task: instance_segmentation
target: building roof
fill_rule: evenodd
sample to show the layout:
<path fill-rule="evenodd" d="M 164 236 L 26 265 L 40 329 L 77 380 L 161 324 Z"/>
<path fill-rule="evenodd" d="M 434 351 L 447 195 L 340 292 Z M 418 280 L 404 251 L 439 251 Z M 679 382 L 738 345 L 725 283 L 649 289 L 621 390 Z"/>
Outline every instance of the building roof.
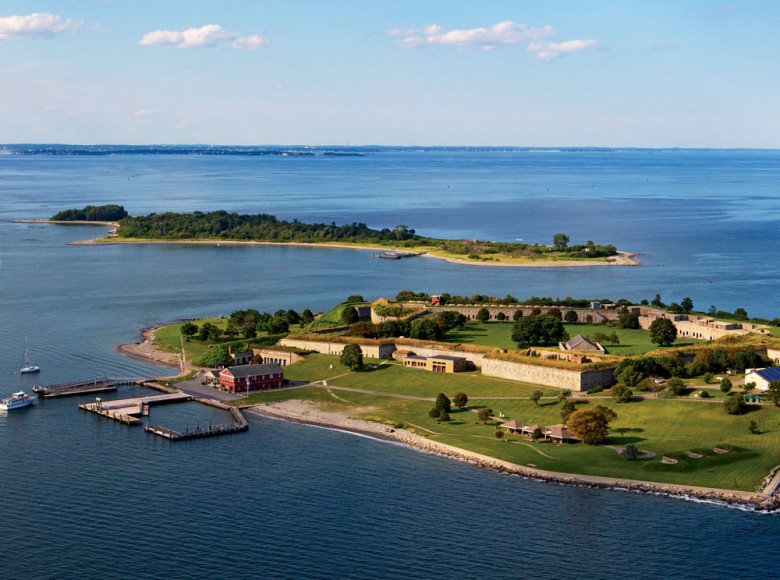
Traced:
<path fill-rule="evenodd" d="M 520 430 L 527 426 L 523 422 L 515 420 L 511 420 L 502 424 L 501 426 L 508 429 L 516 430 Z"/>
<path fill-rule="evenodd" d="M 444 355 L 438 355 L 429 357 L 428 358 L 432 360 L 437 360 L 458 361 L 462 361 L 467 360 L 463 357 L 460 357 Z"/>
<path fill-rule="evenodd" d="M 418 360 L 425 361 L 428 359 L 425 357 L 412 354 L 404 356 L 404 360 Z"/>
<path fill-rule="evenodd" d="M 551 438 L 556 439 L 564 440 L 571 439 L 579 439 L 571 433 L 563 424 L 559 424 L 548 427 L 545 431 L 545 434 Z"/>
<path fill-rule="evenodd" d="M 780 367 L 769 367 L 771 368 L 760 369 L 756 369 L 755 372 L 757 374 L 763 379 L 770 382 L 776 380 L 780 380 Z"/>
<path fill-rule="evenodd" d="M 592 352 L 603 352 L 604 350 L 600 344 L 593 342 L 581 335 L 578 335 L 563 343 L 565 350 Z"/>
<path fill-rule="evenodd" d="M 237 378 L 242 378 L 250 376 L 265 375 L 278 373 L 282 373 L 282 369 L 281 366 L 275 363 L 269 363 L 263 364 L 240 365 L 228 367 L 221 372 L 224 373 L 228 373 Z"/>

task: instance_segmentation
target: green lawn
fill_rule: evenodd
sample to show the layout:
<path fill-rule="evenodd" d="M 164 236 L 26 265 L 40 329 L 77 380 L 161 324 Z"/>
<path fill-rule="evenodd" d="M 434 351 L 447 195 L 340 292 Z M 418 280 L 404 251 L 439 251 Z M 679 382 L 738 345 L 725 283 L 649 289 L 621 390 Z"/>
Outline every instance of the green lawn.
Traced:
<path fill-rule="evenodd" d="M 620 446 L 631 443 L 657 454 L 656 459 L 627 462 L 611 448 L 581 444 L 559 445 L 547 442 L 535 443 L 510 434 L 502 442 L 494 438 L 496 422 L 482 425 L 472 411 L 453 409 L 451 423 L 439 423 L 428 417 L 431 401 L 399 398 L 381 393 L 434 398 L 440 391 L 450 396 L 461 390 L 469 395 L 471 408 L 488 407 L 506 416 L 501 421 L 513 419 L 546 425 L 561 423 L 560 406 L 553 398 L 543 399 L 537 407 L 527 397 L 530 391 L 539 388 L 552 398 L 558 390 L 485 377 L 477 373 L 437 374 L 421 370 L 404 368 L 393 362 L 360 372 L 350 372 L 338 363 L 338 356 L 308 355 L 306 361 L 285 367 L 285 376 L 294 380 L 327 381 L 329 387 L 309 387 L 256 394 L 236 404 L 291 399 L 312 400 L 325 405 L 328 410 L 341 410 L 351 415 L 393 424 L 400 423 L 432 439 L 523 465 L 563 472 L 753 491 L 774 465 L 780 464 L 780 408 L 753 405 L 746 416 L 732 416 L 725 413 L 719 401 L 648 399 L 619 405 L 610 398 L 575 399 L 583 406 L 605 405 L 615 410 L 618 415 L 607 443 Z M 713 452 L 714 447 L 725 442 L 733 446 L 733 451 L 723 455 Z M 748 429 L 750 420 L 755 420 L 763 434 L 751 435 Z M 663 455 L 672 455 L 680 461 L 672 466 L 661 462 Z M 341 386 L 369 390 L 376 393 L 360 393 L 332 388 Z M 687 453 L 694 450 L 705 456 L 697 459 L 689 458 Z M 620 434 L 617 428 L 626 428 L 627 432 Z"/>
<path fill-rule="evenodd" d="M 625 356 L 643 354 L 658 349 L 658 346 L 650 342 L 650 333 L 640 330 L 614 328 L 604 325 L 570 324 L 563 325 L 571 338 L 579 334 L 587 336 L 600 332 L 608 335 L 613 333 L 617 334 L 620 344 L 612 347 L 609 343 L 602 345 L 607 349 L 608 353 Z M 492 347 L 510 349 L 517 349 L 516 345 L 511 339 L 513 323 L 509 322 L 493 322 L 483 323 L 471 321 L 462 328 L 454 330 L 448 333 L 444 340 L 451 343 L 474 344 Z M 698 342 L 692 339 L 685 339 L 676 341 L 675 346 L 682 346 L 694 344 Z"/>
<path fill-rule="evenodd" d="M 453 408 L 451 423 L 438 423 L 427 416 L 431 402 L 333 390 L 338 400 L 323 388 L 309 397 L 306 391 L 299 389 L 259 395 L 264 402 L 271 396 L 282 399 L 288 392 L 291 398 L 309 398 L 328 403 L 328 407 L 380 422 L 399 423 L 432 439 L 523 465 L 561 472 L 754 491 L 772 467 L 780 462 L 780 410 L 773 407 L 757 407 L 744 417 L 728 416 L 717 403 L 708 403 L 649 400 L 620 405 L 603 401 L 589 401 L 586 405 L 607 404 L 619 414 L 612 427 L 625 427 L 630 430 L 622 436 L 614 429 L 607 443 L 621 446 L 630 442 L 659 454 L 655 459 L 626 462 L 611 448 L 578 444 L 533 443 L 521 437 L 510 435 L 500 442 L 494 438 L 495 423 L 481 424 L 473 412 Z M 538 407 L 526 400 L 487 400 L 475 401 L 473 408 L 487 406 L 509 418 L 548 425 L 560 422 L 560 405 L 544 400 Z M 735 450 L 724 455 L 714 454 L 713 447 L 724 443 L 730 443 Z M 660 457 L 665 454 L 680 457 L 677 465 L 662 464 Z M 761 435 L 749 435 L 748 424 L 752 418 L 762 431 Z M 687 453 L 693 450 L 706 455 L 698 459 L 688 458 Z"/>
<path fill-rule="evenodd" d="M 175 323 L 168 326 L 162 327 L 156 331 L 156 344 L 162 349 L 171 352 L 181 352 L 181 327 L 183 323 Z M 207 344 L 195 339 L 185 339 L 184 343 L 185 351 L 188 360 L 193 360 L 205 354 L 209 349 Z M 199 327 L 206 322 L 210 322 L 219 328 L 224 330 L 227 324 L 227 320 L 223 318 L 207 318 L 194 321 Z"/>

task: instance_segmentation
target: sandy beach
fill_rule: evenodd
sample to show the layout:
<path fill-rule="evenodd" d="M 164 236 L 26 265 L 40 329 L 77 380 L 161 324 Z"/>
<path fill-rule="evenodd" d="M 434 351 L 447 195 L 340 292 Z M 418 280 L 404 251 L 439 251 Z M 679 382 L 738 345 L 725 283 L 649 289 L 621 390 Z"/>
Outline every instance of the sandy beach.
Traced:
<path fill-rule="evenodd" d="M 355 433 L 408 446 L 419 450 L 460 460 L 504 473 L 566 485 L 623 490 L 671 496 L 694 500 L 716 502 L 760 510 L 772 511 L 780 509 L 780 500 L 757 493 L 711 488 L 658 483 L 635 480 L 562 473 L 536 469 L 504 461 L 434 441 L 404 429 L 397 429 L 392 426 L 350 417 L 344 414 L 323 411 L 314 402 L 290 400 L 252 406 L 248 410 L 268 417 Z"/>

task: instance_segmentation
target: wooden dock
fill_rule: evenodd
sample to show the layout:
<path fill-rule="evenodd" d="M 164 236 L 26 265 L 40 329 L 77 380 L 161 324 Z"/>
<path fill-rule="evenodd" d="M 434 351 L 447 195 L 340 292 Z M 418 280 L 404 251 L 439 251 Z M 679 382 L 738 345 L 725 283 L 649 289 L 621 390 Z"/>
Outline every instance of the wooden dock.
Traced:
<path fill-rule="evenodd" d="M 165 438 L 173 442 L 190 440 L 223 435 L 236 433 L 248 430 L 249 426 L 246 420 L 240 410 L 231 407 L 229 409 L 235 420 L 235 424 L 221 424 L 214 426 L 209 424 L 208 428 L 202 429 L 198 426 L 195 430 L 181 432 L 165 427 L 157 425 L 149 425 L 144 428 L 146 432 Z"/>
<path fill-rule="evenodd" d="M 40 386 L 34 386 L 32 390 L 41 398 L 54 398 L 81 395 L 95 393 L 116 391 L 119 386 L 137 384 L 137 379 L 100 377 L 92 379 Z"/>
<path fill-rule="evenodd" d="M 99 398 L 93 403 L 80 403 L 78 408 L 95 413 L 131 426 L 141 425 L 143 421 L 137 416 L 148 414 L 149 407 L 153 405 L 176 403 L 192 400 L 191 394 L 173 393 L 107 401 L 103 401 Z"/>

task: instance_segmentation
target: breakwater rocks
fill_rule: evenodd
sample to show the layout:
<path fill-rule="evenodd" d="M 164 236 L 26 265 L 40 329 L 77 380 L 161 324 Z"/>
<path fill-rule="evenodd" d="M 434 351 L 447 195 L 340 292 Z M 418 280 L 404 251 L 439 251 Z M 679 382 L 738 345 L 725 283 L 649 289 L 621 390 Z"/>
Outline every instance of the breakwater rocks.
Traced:
<path fill-rule="evenodd" d="M 423 436 L 384 424 L 348 417 L 342 414 L 322 411 L 314 403 L 293 400 L 254 406 L 251 410 L 263 415 L 290 421 L 353 432 L 384 440 L 400 443 L 422 451 L 466 462 L 502 473 L 563 485 L 614 490 L 620 490 L 682 498 L 690 500 L 731 505 L 759 511 L 780 511 L 780 499 L 776 496 L 765 496 L 757 493 L 622 479 L 562 473 L 526 467 L 431 440 Z"/>

